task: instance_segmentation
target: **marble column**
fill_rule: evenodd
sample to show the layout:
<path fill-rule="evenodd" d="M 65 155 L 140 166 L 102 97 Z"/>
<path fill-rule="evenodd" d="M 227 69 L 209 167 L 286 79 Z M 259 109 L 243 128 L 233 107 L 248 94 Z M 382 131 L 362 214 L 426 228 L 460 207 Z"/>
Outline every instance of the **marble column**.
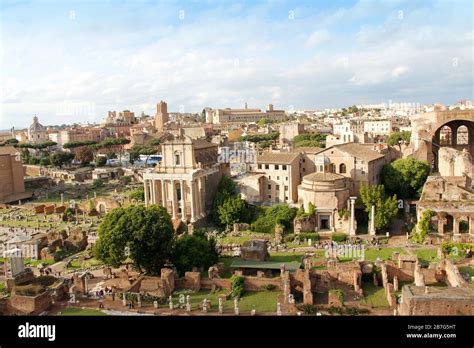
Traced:
<path fill-rule="evenodd" d="M 144 189 L 145 206 L 148 206 L 149 204 L 149 191 L 148 180 L 144 180 Z"/>
<path fill-rule="evenodd" d="M 375 222 L 375 207 L 376 206 L 372 205 L 371 208 L 370 225 L 369 234 L 374 236 L 376 235 Z"/>
<path fill-rule="evenodd" d="M 176 219 L 176 206 L 177 196 L 175 182 L 172 178 L 170 181 L 172 190 L 172 218 L 175 219 Z"/>
<path fill-rule="evenodd" d="M 161 205 L 166 209 L 167 209 L 166 198 L 166 192 L 165 181 L 163 178 L 161 181 L 161 188 L 162 198 Z"/>
<path fill-rule="evenodd" d="M 200 180 L 199 178 L 194 181 L 194 186 L 193 184 L 195 191 L 194 190 L 195 195 L 196 195 L 194 200 L 196 204 L 196 209 L 194 213 L 198 218 L 202 217 L 202 207 L 201 188 L 201 178 Z"/>
<path fill-rule="evenodd" d="M 354 236 L 356 235 L 355 222 L 355 203 L 356 197 L 350 197 L 351 212 L 350 229 L 349 234 L 350 236 Z"/>
<path fill-rule="evenodd" d="M 206 181 L 205 177 L 201 177 L 200 181 L 201 181 L 200 197 L 201 201 L 201 217 L 204 217 L 206 214 Z"/>
<path fill-rule="evenodd" d="M 155 181 L 153 178 L 151 181 L 150 179 L 151 188 L 150 193 L 151 191 L 151 204 L 156 204 L 156 192 Z"/>
<path fill-rule="evenodd" d="M 181 219 L 184 223 L 186 220 L 185 201 L 185 195 L 184 184 L 183 180 L 180 180 L 181 199 Z"/>
<path fill-rule="evenodd" d="M 474 235 L 474 217 L 469 217 L 469 233 L 470 235 Z"/>
<path fill-rule="evenodd" d="M 460 220 L 459 219 L 458 217 L 454 217 L 453 215 L 453 234 L 456 235 L 460 234 L 459 225 Z"/>
<path fill-rule="evenodd" d="M 195 196 L 195 183 L 194 179 L 189 182 L 190 188 L 190 192 L 191 210 L 191 221 L 192 223 L 196 221 L 195 218 L 196 203 Z"/>

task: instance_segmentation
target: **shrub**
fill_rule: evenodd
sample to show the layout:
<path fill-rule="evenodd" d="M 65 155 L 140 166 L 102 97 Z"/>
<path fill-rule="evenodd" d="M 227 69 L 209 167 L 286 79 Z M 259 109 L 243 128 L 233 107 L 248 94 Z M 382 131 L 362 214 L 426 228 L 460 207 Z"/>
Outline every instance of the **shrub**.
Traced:
<path fill-rule="evenodd" d="M 97 156 L 95 159 L 95 164 L 97 167 L 101 167 L 106 165 L 107 161 L 107 158 L 103 156 Z"/>
<path fill-rule="evenodd" d="M 260 215 L 251 225 L 252 231 L 263 233 L 272 233 L 274 228 L 276 224 L 280 224 L 284 227 L 285 231 L 289 230 L 291 228 L 292 222 L 296 214 L 296 209 L 283 204 L 279 205 L 275 205 L 265 210 L 264 214 Z"/>
<path fill-rule="evenodd" d="M 231 277 L 231 297 L 233 298 L 242 296 L 244 292 L 244 284 L 245 278 L 242 276 L 240 276 L 235 275 Z"/>
<path fill-rule="evenodd" d="M 130 176 L 122 176 L 120 179 L 120 181 L 121 183 L 126 185 L 127 184 L 131 183 L 132 179 L 132 177 Z"/>
<path fill-rule="evenodd" d="M 305 314 L 312 315 L 313 315 L 317 314 L 320 310 L 319 306 L 310 304 L 299 304 L 301 305 L 297 305 L 297 309 Z"/>
<path fill-rule="evenodd" d="M 135 199 L 139 201 L 144 201 L 145 194 L 144 193 L 144 189 L 145 188 L 141 187 L 135 190 L 136 191 L 131 192 L 129 196 L 131 199 Z"/>
<path fill-rule="evenodd" d="M 272 291 L 276 289 L 276 286 L 273 284 L 266 284 L 262 286 L 263 289 L 268 291 Z"/>
<path fill-rule="evenodd" d="M 95 179 L 92 184 L 92 188 L 95 189 L 96 189 L 100 188 L 104 186 L 104 182 L 100 179 Z"/>
<path fill-rule="evenodd" d="M 343 233 L 333 233 L 331 237 L 331 240 L 337 242 L 342 242 L 346 241 L 347 237 L 347 235 Z"/>
<path fill-rule="evenodd" d="M 430 229 L 430 221 L 434 213 L 428 209 L 423 212 L 423 213 L 418 223 L 418 231 L 411 238 L 413 242 L 418 243 L 423 243 L 427 234 L 429 233 Z"/>

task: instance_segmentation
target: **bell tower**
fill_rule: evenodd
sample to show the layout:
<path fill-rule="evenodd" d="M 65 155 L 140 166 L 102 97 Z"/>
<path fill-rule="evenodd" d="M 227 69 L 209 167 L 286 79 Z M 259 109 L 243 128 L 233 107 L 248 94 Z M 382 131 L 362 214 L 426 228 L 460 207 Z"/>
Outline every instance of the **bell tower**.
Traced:
<path fill-rule="evenodd" d="M 169 117 L 168 119 L 167 103 L 161 100 L 157 105 L 157 111 L 155 115 L 155 129 L 160 132 L 164 130 L 164 126 L 167 121 L 168 123 Z"/>

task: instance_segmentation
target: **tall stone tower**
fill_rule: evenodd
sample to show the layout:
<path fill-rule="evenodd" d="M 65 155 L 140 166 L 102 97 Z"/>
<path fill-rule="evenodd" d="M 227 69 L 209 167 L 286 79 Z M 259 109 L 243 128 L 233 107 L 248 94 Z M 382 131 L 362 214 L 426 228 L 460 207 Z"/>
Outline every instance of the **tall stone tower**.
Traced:
<path fill-rule="evenodd" d="M 155 129 L 158 131 L 163 131 L 164 129 L 164 124 L 169 121 L 167 107 L 167 103 L 161 100 L 157 105 L 157 111 L 155 117 Z"/>

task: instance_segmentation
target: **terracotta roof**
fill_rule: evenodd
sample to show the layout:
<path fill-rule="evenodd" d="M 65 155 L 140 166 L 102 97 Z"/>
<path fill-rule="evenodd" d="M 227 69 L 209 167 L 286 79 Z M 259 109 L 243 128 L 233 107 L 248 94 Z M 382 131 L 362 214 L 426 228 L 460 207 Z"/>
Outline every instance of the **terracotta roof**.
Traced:
<path fill-rule="evenodd" d="M 261 163 L 282 164 L 291 164 L 294 160 L 300 156 L 300 154 L 299 153 L 289 152 L 266 152 L 261 155 L 257 155 L 257 163 Z"/>
<path fill-rule="evenodd" d="M 374 144 L 366 145 L 355 143 L 346 143 L 332 146 L 332 148 L 336 148 L 346 153 L 353 155 L 353 156 L 368 162 L 384 157 L 384 155 L 374 150 L 373 149 Z"/>
<path fill-rule="evenodd" d="M 218 147 L 218 145 L 214 143 L 209 142 L 205 140 L 199 139 L 195 140 L 193 140 L 193 145 L 195 149 L 199 149 L 213 147 Z"/>

